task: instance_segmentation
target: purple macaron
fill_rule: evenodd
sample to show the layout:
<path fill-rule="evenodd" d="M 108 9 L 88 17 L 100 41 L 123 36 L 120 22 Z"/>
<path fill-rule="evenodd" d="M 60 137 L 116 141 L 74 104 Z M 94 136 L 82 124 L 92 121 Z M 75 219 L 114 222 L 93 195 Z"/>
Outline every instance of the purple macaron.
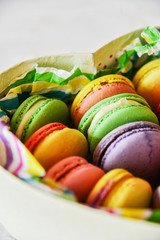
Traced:
<path fill-rule="evenodd" d="M 153 187 L 154 187 L 160 184 L 160 126 L 150 122 L 146 122 L 140 121 L 138 122 L 134 122 L 123 125 L 115 129 L 105 136 L 100 142 L 97 146 L 94 152 L 93 157 L 93 163 L 101 168 L 106 172 L 112 169 L 117 168 L 123 168 L 129 171 L 135 176 L 145 179 L 151 183 Z"/>

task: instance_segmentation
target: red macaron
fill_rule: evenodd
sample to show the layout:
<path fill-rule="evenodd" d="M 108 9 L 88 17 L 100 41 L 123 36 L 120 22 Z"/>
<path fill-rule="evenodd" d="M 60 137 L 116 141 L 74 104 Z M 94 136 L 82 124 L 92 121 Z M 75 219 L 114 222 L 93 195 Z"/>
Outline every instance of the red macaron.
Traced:
<path fill-rule="evenodd" d="M 64 186 L 68 188 L 74 193 L 77 198 L 78 202 L 85 202 L 89 193 L 100 178 L 104 175 L 104 171 L 97 167 L 87 162 L 84 158 L 77 156 L 72 156 L 62 160 L 56 164 L 51 167 L 46 174 L 45 179 L 50 178 Z"/>

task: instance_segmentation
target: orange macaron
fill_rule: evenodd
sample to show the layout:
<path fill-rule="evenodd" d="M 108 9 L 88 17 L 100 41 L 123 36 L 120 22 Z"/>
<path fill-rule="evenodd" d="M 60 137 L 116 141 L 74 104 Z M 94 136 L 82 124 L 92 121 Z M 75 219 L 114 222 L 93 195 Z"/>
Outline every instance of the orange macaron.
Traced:
<path fill-rule="evenodd" d="M 88 154 L 88 145 L 87 141 L 85 137 L 81 132 L 76 129 L 69 128 L 64 125 L 60 123 L 51 123 L 44 126 L 38 130 L 26 141 L 25 145 L 45 169 L 46 170 L 48 170 L 51 166 L 59 161 L 64 158 L 74 155 L 80 156 L 86 158 Z"/>

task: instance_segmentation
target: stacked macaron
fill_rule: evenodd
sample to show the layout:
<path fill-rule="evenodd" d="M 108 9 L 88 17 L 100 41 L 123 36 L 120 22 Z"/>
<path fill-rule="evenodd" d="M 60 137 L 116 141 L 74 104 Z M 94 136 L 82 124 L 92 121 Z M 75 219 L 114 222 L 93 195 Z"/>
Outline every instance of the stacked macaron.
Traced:
<path fill-rule="evenodd" d="M 133 83 L 127 78 L 121 75 L 117 74 L 111 74 L 96 79 L 91 82 L 84 87 L 77 95 L 74 100 L 71 109 L 71 116 L 75 126 L 77 128 L 80 121 L 83 116 L 93 105 L 102 100 L 109 97 L 122 93 L 134 93 L 136 94 Z"/>
<path fill-rule="evenodd" d="M 145 99 L 138 95 L 129 93 L 125 93 L 123 94 L 118 94 L 114 96 L 104 99 L 96 104 L 87 111 L 82 118 L 79 124 L 78 128 L 83 134 L 87 136 L 90 147 L 91 154 L 93 153 L 97 145 L 103 137 L 114 129 L 120 126 L 130 122 L 141 121 L 147 121 L 152 122 L 158 124 L 158 120 L 155 114 L 153 113 Z"/>
<path fill-rule="evenodd" d="M 112 74 L 104 77 L 101 77 L 93 81 L 84 87 L 77 95 L 73 102 L 71 109 L 71 116 L 74 123 L 77 128 L 87 137 L 89 144 L 91 155 L 93 153 L 97 145 L 102 138 L 111 131 L 119 126 L 130 122 L 141 121 L 149 121 L 158 124 L 158 120 L 156 116 L 152 111 L 146 100 L 135 92 L 134 87 L 131 81 L 125 77 L 121 75 L 116 74 Z"/>
<path fill-rule="evenodd" d="M 56 99 L 51 99 L 44 97 L 40 95 L 33 95 L 24 101 L 19 107 L 14 114 L 11 120 L 11 131 L 24 143 L 36 130 L 45 125 L 52 122 L 60 122 L 66 124 L 69 120 L 69 111 L 67 106 L 63 101 Z"/>
<path fill-rule="evenodd" d="M 39 163 L 46 172 L 45 176 L 41 178 L 46 184 L 52 179 L 72 191 L 75 195 L 78 201 L 94 207 L 135 208 L 146 208 L 151 207 L 151 199 L 155 208 L 159 207 L 160 163 L 160 128 L 158 118 L 154 112 L 160 102 L 157 91 L 153 103 L 141 90 L 148 80 L 139 80 L 143 74 L 149 74 L 142 70 L 141 74 L 137 73 L 133 82 L 135 83 L 137 92 L 135 91 L 133 83 L 127 78 L 118 74 L 107 75 L 94 80 L 88 84 L 78 93 L 73 102 L 71 108 L 71 122 L 69 115 L 69 108 L 63 101 L 56 99 L 51 99 L 38 95 L 33 96 L 25 100 L 16 111 L 11 120 L 11 130 L 25 145 L 33 156 Z M 155 70 L 159 69 L 156 64 Z M 151 66 L 150 72 L 154 71 Z M 156 77 L 152 73 L 152 77 Z"/>

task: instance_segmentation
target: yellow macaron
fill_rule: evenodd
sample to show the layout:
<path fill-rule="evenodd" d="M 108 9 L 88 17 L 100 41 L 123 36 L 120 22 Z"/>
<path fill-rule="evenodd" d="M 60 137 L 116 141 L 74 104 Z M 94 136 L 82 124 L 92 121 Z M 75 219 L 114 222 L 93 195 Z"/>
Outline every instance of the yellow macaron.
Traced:
<path fill-rule="evenodd" d="M 43 167 L 47 170 L 53 165 L 62 159 L 68 157 L 76 155 L 76 156 L 80 156 L 86 158 L 88 153 L 88 145 L 87 141 L 85 137 L 81 132 L 76 129 L 69 128 L 64 125 L 60 123 L 51 123 L 44 126 L 39 129 L 29 138 L 25 144 L 25 145 L 31 152 Z"/>
<path fill-rule="evenodd" d="M 131 173 L 123 169 L 113 169 L 104 175 L 97 183 L 90 193 L 87 200 L 87 204 L 92 205 L 107 207 L 122 208 L 144 208 L 149 207 L 152 195 L 152 189 L 149 183 L 143 179 L 134 177 Z"/>
<path fill-rule="evenodd" d="M 139 94 L 146 99 L 149 104 L 154 112 L 156 112 L 156 110 L 160 102 L 160 59 L 158 59 L 151 61 L 144 65 L 138 70 L 133 79 L 133 82 L 135 86 L 135 88 L 138 94 Z"/>

